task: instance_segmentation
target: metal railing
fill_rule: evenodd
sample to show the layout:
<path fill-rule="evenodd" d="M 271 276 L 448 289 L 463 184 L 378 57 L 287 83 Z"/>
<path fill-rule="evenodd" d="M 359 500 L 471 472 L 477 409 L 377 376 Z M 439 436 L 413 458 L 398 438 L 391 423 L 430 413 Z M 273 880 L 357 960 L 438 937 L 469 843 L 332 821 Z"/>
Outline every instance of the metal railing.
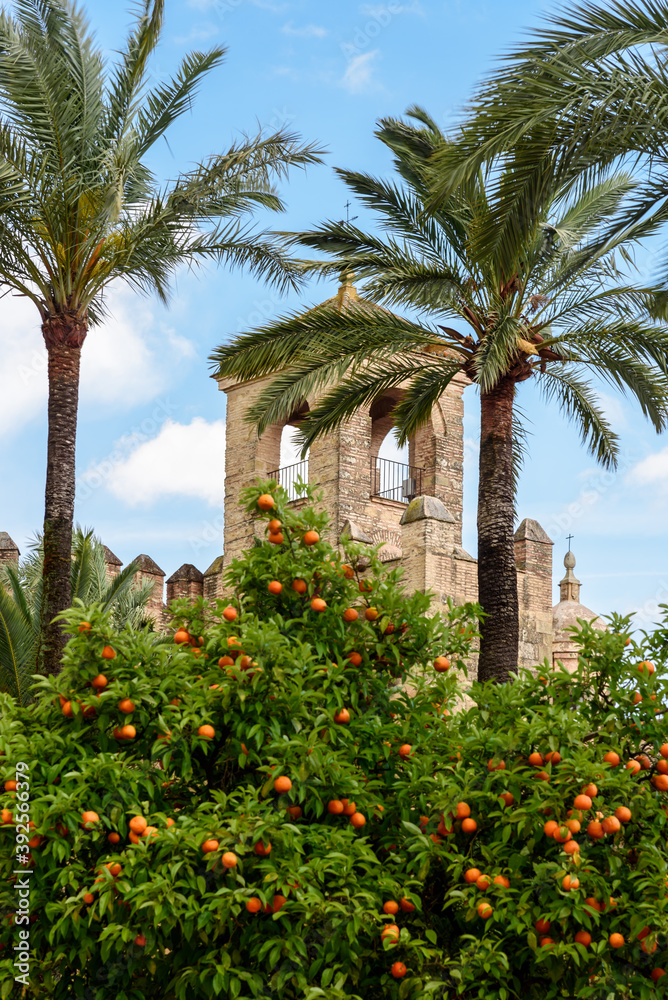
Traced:
<path fill-rule="evenodd" d="M 422 493 L 422 481 L 423 469 L 410 466 L 406 464 L 380 458 L 371 459 L 371 495 L 406 503 Z"/>
<path fill-rule="evenodd" d="M 303 461 L 268 472 L 267 477 L 276 480 L 280 486 L 286 490 L 290 501 L 298 499 L 300 495 L 296 489 L 296 483 L 300 479 L 304 482 L 308 482 L 309 470 L 309 460 L 307 458 Z"/>

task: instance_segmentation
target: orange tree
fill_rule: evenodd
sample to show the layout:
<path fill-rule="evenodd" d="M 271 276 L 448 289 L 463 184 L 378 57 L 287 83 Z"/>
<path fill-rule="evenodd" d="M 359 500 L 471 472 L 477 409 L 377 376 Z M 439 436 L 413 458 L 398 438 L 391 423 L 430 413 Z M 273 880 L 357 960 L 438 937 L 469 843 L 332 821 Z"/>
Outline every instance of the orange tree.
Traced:
<path fill-rule="evenodd" d="M 476 633 L 474 606 L 428 615 L 428 597 L 402 594 L 396 571 L 387 572 L 367 547 L 347 545 L 343 554 L 325 541 L 326 520 L 310 506 L 295 511 L 275 484 L 265 483 L 245 495 L 248 509 L 267 521 L 268 534 L 229 569 L 230 602 L 176 606 L 175 633 L 114 632 L 101 608 L 74 608 L 65 614 L 70 635 L 60 676 L 39 678 L 37 702 L 24 709 L 2 695 L 0 794 L 0 995 L 98 1000 L 157 998 L 450 998 L 650 997 L 664 993 L 668 920 L 665 790 L 668 786 L 668 749 L 663 736 L 665 629 L 631 643 L 626 619 L 615 619 L 604 635 L 583 625 L 578 673 L 529 672 L 506 684 L 474 685 L 462 695 L 463 668 Z M 27 881 L 30 901 L 16 890 Z"/>

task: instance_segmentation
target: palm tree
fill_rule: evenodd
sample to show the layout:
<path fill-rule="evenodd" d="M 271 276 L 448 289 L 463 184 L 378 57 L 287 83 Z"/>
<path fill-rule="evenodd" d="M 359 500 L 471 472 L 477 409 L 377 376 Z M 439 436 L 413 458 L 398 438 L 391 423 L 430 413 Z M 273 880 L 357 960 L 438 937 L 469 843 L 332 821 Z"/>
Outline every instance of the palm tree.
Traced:
<path fill-rule="evenodd" d="M 190 108 L 200 80 L 223 60 L 224 48 L 188 54 L 172 79 L 150 89 L 148 65 L 161 33 L 165 0 L 142 0 L 138 19 L 114 68 L 108 72 L 81 11 L 65 0 L 17 0 L 15 17 L 0 11 L 0 285 L 7 291 L 32 299 L 39 312 L 48 358 L 48 434 L 44 532 L 44 578 L 40 661 L 45 672 L 57 673 L 64 638 L 54 617 L 69 604 L 71 543 L 75 486 L 75 453 L 80 355 L 89 327 L 104 317 L 104 290 L 117 278 L 139 291 L 168 299 L 170 277 L 183 265 L 193 266 L 209 260 L 243 266 L 283 288 L 297 284 L 297 273 L 276 234 L 254 231 L 243 219 L 257 209 L 281 210 L 283 206 L 273 181 L 285 176 L 291 166 L 304 167 L 319 160 L 319 152 L 285 131 L 244 139 L 161 187 L 146 162 L 153 147 L 175 120 Z"/>
<path fill-rule="evenodd" d="M 482 237 L 514 249 L 519 236 L 514 217 L 543 202 L 539 179 L 545 162 L 551 162 L 561 183 L 583 190 L 616 162 L 644 168 L 634 196 L 599 232 L 599 245 L 625 231 L 641 237 L 668 219 L 668 85 L 665 72 L 665 54 L 668 41 L 668 1 L 646 0 L 642 3 L 616 0 L 605 5 L 589 3 L 566 7 L 546 17 L 544 25 L 533 32 L 530 43 L 516 48 L 493 78 L 481 85 L 468 107 L 459 139 L 433 159 L 432 205 L 449 196 L 458 184 L 475 175 L 483 163 L 501 156 L 509 168 L 502 216 L 491 219 Z M 668 285 L 668 259 L 663 260 L 659 301 L 665 313 Z"/>
<path fill-rule="evenodd" d="M 18 570 L 8 565 L 0 574 L 0 690 L 11 694 L 25 705 L 30 699 L 29 689 L 38 667 L 39 640 L 43 586 L 43 547 L 42 540 L 39 535 L 31 553 Z M 138 565 L 132 562 L 111 580 L 107 578 L 104 547 L 91 531 L 74 531 L 71 561 L 71 601 L 86 607 L 96 604 L 111 612 L 110 622 L 118 631 L 127 626 L 137 629 L 150 626 L 151 621 L 146 615 L 146 608 L 153 586 L 149 581 L 139 586 L 134 583 Z"/>
<path fill-rule="evenodd" d="M 596 385 L 606 382 L 634 396 L 658 432 L 665 426 L 668 384 L 661 367 L 668 334 L 642 315 L 648 293 L 625 282 L 614 259 L 629 255 L 624 233 L 602 250 L 595 242 L 600 227 L 634 190 L 629 174 L 609 175 L 579 196 L 570 197 L 546 163 L 540 180 L 546 195 L 540 210 L 515 220 L 522 233 L 514 259 L 479 240 L 492 215 L 503 211 L 503 180 L 497 180 L 495 160 L 431 208 L 430 170 L 434 157 L 449 145 L 445 137 L 424 110 L 413 108 L 408 121 L 383 119 L 376 134 L 392 153 L 399 179 L 393 183 L 343 169 L 337 172 L 353 192 L 378 216 L 381 235 L 366 233 L 345 222 L 328 222 L 293 239 L 331 258 L 305 267 L 323 275 L 346 269 L 365 282 L 363 293 L 374 302 L 414 309 L 421 321 L 404 319 L 379 308 L 322 309 L 283 318 L 220 347 L 211 358 L 219 374 L 244 379 L 280 372 L 248 413 L 260 431 L 290 413 L 305 398 L 319 393 L 319 401 L 300 425 L 304 447 L 395 386 L 404 392 L 393 414 L 404 443 L 431 414 L 432 406 L 456 376 L 463 372 L 478 389 L 480 400 L 480 472 L 478 506 L 478 596 L 485 614 L 478 678 L 504 680 L 518 665 L 518 601 L 513 539 L 514 506 L 513 439 L 524 429 L 516 407 L 519 384 L 530 379 L 579 426 L 583 442 L 603 465 L 615 466 L 619 444 L 597 400 Z M 465 325 L 466 333 L 444 324 L 454 319 Z"/>

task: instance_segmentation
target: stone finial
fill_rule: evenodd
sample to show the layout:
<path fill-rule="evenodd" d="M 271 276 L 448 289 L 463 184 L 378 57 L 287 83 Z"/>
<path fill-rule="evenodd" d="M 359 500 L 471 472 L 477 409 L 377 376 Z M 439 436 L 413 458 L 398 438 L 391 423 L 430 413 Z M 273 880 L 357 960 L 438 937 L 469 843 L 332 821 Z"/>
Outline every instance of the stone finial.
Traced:
<path fill-rule="evenodd" d="M 123 562 L 104 544 L 102 546 L 106 570 L 107 579 L 110 580 L 119 574 Z"/>
<path fill-rule="evenodd" d="M 560 601 L 572 601 L 578 603 L 580 602 L 580 589 L 581 583 L 575 576 L 573 572 L 576 562 L 573 553 L 569 550 L 564 559 L 564 565 L 566 568 L 566 573 L 564 577 L 560 582 Z"/>
<path fill-rule="evenodd" d="M 203 596 L 204 575 L 192 564 L 184 564 L 167 579 L 167 603 L 179 598 L 186 598 L 192 601 Z"/>
<path fill-rule="evenodd" d="M 346 539 L 367 544 L 373 544 L 374 539 L 354 522 L 346 519 L 340 534 L 340 540 Z"/>
<path fill-rule="evenodd" d="M 2 531 L 0 534 L 0 564 L 11 564 L 18 565 L 20 552 L 16 544 L 7 532 Z"/>
<path fill-rule="evenodd" d="M 415 498 L 409 503 L 400 520 L 400 525 L 406 525 L 419 520 L 430 519 L 450 523 L 455 523 L 455 519 L 442 502 L 437 497 L 429 496 L 420 496 Z"/>

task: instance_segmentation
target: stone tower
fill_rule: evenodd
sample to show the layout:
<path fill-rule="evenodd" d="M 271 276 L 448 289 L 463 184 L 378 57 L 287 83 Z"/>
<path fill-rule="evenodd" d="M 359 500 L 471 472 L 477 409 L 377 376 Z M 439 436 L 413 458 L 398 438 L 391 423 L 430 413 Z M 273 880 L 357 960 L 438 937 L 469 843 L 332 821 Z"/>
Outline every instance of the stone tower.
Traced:
<path fill-rule="evenodd" d="M 433 408 L 431 420 L 410 442 L 408 463 L 393 463 L 377 457 L 381 444 L 393 426 L 391 411 L 401 396 L 401 388 L 390 390 L 369 408 L 361 408 L 350 420 L 311 447 L 307 460 L 287 469 L 280 469 L 280 440 L 285 425 L 296 426 L 316 400 L 305 399 L 285 423 L 271 426 L 259 438 L 254 428 L 244 420 L 246 411 L 274 376 L 241 383 L 230 379 L 219 379 L 219 388 L 227 394 L 224 560 L 225 568 L 253 542 L 253 525 L 238 504 L 240 490 L 258 478 L 278 474 L 279 482 L 289 490 L 298 475 L 321 488 L 333 531 L 338 538 L 344 531 L 354 539 L 384 544 L 385 561 L 399 559 L 402 547 L 400 521 L 408 499 L 417 494 L 434 497 L 444 505 L 452 517 L 454 543 L 461 546 L 463 453 L 463 410 L 462 393 L 467 380 L 455 379 Z M 334 307 L 346 313 L 352 306 L 373 311 L 381 307 L 358 297 L 355 286 L 344 280 L 335 296 L 314 310 Z"/>
<path fill-rule="evenodd" d="M 0 566 L 5 565 L 11 566 L 16 569 L 18 566 L 20 552 L 16 544 L 7 532 L 0 530 Z"/>
<path fill-rule="evenodd" d="M 560 602 L 553 607 L 553 662 L 555 666 L 560 662 L 568 669 L 572 671 L 576 669 L 578 664 L 579 648 L 573 640 L 573 635 L 570 629 L 578 625 L 578 619 L 591 622 L 594 628 L 604 630 L 607 626 L 596 613 L 580 603 L 580 595 L 581 583 L 575 576 L 573 571 L 576 564 L 575 557 L 570 549 L 563 560 L 566 572 L 560 583 Z"/>
<path fill-rule="evenodd" d="M 381 557 L 385 563 L 401 565 L 407 590 L 432 590 L 434 611 L 445 605 L 449 597 L 458 603 L 477 600 L 477 561 L 462 548 L 463 470 L 463 391 L 468 383 L 464 376 L 455 378 L 433 407 L 430 421 L 410 440 L 408 463 L 391 462 L 378 457 L 381 444 L 393 426 L 392 410 L 401 397 L 401 385 L 389 391 L 371 406 L 361 407 L 351 419 L 312 446 L 306 460 L 284 468 L 280 466 L 281 439 L 285 426 L 296 426 L 318 399 L 304 399 L 284 424 L 271 425 L 260 437 L 244 415 L 273 379 L 273 375 L 245 382 L 220 378 L 218 387 L 227 394 L 224 554 L 205 572 L 205 594 L 222 595 L 221 572 L 252 543 L 257 521 L 248 517 L 239 504 L 239 492 L 259 478 L 275 478 L 300 503 L 293 486 L 298 476 L 322 490 L 334 544 L 343 536 L 371 544 L 383 543 Z M 552 618 L 551 597 L 552 543 L 537 521 L 525 519 L 515 534 L 520 610 L 520 667 L 532 666 L 552 656 Z M 335 296 L 313 310 L 329 308 L 376 310 L 381 307 L 359 297 L 354 286 L 344 279 Z"/>

